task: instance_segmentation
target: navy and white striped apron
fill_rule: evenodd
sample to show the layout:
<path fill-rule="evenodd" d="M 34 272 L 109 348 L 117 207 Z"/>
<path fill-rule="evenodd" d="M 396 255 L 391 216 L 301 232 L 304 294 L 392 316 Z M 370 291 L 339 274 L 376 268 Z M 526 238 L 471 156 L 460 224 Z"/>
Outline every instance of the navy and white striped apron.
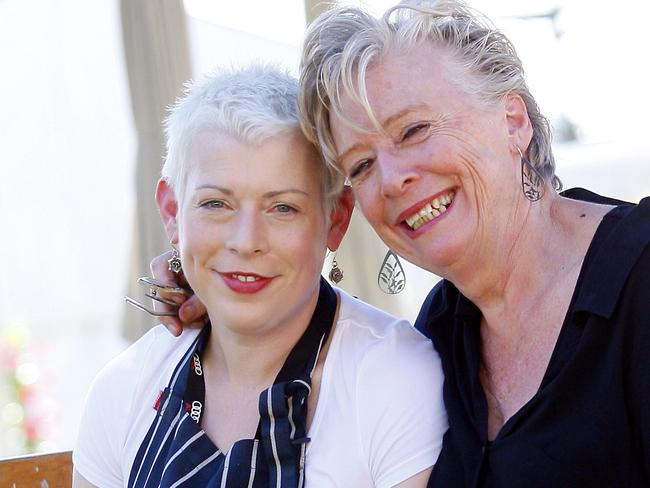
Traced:
<path fill-rule="evenodd" d="M 307 397 L 311 389 L 310 381 L 321 347 L 325 342 L 333 323 L 337 300 L 336 294 L 326 281 L 321 278 L 319 298 L 308 328 L 290 353 L 273 385 L 261 393 L 259 402 L 260 422 L 255 438 L 236 441 L 228 452 L 221 452 L 208 437 L 195 419 L 200 418 L 201 400 L 195 412 L 192 408 L 193 401 L 187 397 L 193 376 L 209 334 L 210 326 L 205 327 L 177 365 L 170 381 L 157 403 L 157 414 L 136 455 L 128 481 L 128 488 L 220 487 L 225 488 L 245 487 L 254 488 L 300 488 L 304 486 L 304 466 L 306 445 L 310 440 L 306 437 Z"/>

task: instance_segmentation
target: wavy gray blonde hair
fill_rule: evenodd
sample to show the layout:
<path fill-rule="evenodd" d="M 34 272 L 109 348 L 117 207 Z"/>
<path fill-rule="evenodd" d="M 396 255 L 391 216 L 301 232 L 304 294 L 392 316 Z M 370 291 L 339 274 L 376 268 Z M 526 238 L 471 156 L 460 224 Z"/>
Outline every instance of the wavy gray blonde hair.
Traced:
<path fill-rule="evenodd" d="M 442 47 L 451 53 L 466 76 L 459 77 L 458 87 L 486 105 L 495 104 L 509 94 L 517 94 L 524 100 L 533 129 L 532 139 L 525 153 L 530 162 L 554 188 L 561 189 L 561 183 L 555 174 L 555 164 L 551 146 L 552 133 L 548 120 L 543 116 L 526 83 L 522 64 L 510 40 L 494 27 L 488 19 L 459 0 L 407 0 L 389 9 L 380 19 L 359 8 L 347 6 L 333 8 L 317 18 L 307 31 L 301 62 L 298 96 L 302 128 L 307 137 L 320 147 L 328 164 L 336 167 L 336 150 L 330 127 L 330 113 L 346 119 L 341 102 L 344 95 L 363 106 L 372 122 L 378 124 L 368 100 L 365 87 L 366 71 L 389 52 L 404 51 L 425 43 Z"/>

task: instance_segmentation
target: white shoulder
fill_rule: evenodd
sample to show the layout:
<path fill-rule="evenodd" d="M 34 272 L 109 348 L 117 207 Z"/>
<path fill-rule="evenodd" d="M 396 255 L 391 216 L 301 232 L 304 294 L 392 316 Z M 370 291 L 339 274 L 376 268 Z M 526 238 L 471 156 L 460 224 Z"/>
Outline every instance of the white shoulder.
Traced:
<path fill-rule="evenodd" d="M 362 445 L 366 446 L 371 472 L 376 486 L 392 486 L 433 465 L 441 449 L 442 437 L 448 426 L 442 395 L 444 377 L 439 356 L 431 342 L 407 321 L 395 317 L 352 297 L 345 293 L 341 293 L 341 306 L 337 328 L 341 326 L 340 359 L 349 358 L 347 367 L 355 372 L 357 399 L 357 415 Z"/>
<path fill-rule="evenodd" d="M 85 478 L 97 486 L 122 486 L 123 451 L 129 431 L 133 427 L 132 422 L 139 417 L 143 405 L 150 406 L 153 413 L 154 398 L 161 385 L 165 385 L 176 364 L 199 332 L 194 330 L 184 332 L 180 338 L 174 338 L 162 325 L 153 328 L 137 341 L 108 363 L 98 374 L 92 382 L 86 398 L 73 457 L 75 468 Z"/>
<path fill-rule="evenodd" d="M 380 351 L 398 355 L 413 355 L 413 347 L 421 351 L 421 356 L 426 356 L 425 360 L 433 358 L 437 359 L 438 355 L 432 345 L 431 341 L 418 331 L 407 320 L 396 317 L 356 298 L 337 288 L 337 290 L 341 299 L 337 327 L 343 328 L 346 336 L 346 342 L 351 342 L 355 339 L 361 342 L 357 347 L 363 345 L 364 354 L 368 352 L 368 347 L 373 346 Z"/>
<path fill-rule="evenodd" d="M 152 329 L 107 364 L 98 374 L 91 384 L 87 399 L 87 403 L 119 401 L 122 406 L 121 410 L 131 411 L 136 398 L 135 392 L 144 389 L 175 364 L 174 359 L 181 356 L 190 345 L 199 331 L 195 330 L 187 331 L 179 338 L 172 336 L 161 324 Z"/>

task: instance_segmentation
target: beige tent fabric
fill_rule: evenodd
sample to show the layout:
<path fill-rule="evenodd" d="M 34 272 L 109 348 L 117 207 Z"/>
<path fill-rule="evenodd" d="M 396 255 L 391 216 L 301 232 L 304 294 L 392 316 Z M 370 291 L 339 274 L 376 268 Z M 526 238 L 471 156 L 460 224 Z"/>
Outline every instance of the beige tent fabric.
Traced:
<path fill-rule="evenodd" d="M 182 0 L 160 0 L 154 1 L 120 0 L 125 52 L 135 127 L 137 134 L 136 203 L 132 252 L 128 278 L 128 295 L 141 299 L 144 291 L 135 284 L 136 277 L 149 274 L 149 260 L 169 248 L 154 201 L 155 184 L 159 176 L 164 153 L 164 142 L 162 123 L 166 115 L 166 110 L 182 92 L 183 83 L 192 76 L 184 9 Z M 156 321 L 141 312 L 125 307 L 123 332 L 127 339 L 134 340 L 141 336 Z"/>
<path fill-rule="evenodd" d="M 326 1 L 328 0 L 304 0 L 306 23 L 307 25 L 311 24 L 316 17 L 327 10 L 331 5 L 335 4 L 334 0 Z"/>

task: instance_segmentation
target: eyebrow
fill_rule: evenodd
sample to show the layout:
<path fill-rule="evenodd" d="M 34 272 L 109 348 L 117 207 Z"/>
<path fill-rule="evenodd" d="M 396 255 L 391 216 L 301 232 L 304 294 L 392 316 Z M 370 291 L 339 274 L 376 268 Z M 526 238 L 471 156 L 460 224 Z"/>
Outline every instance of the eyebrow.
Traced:
<path fill-rule="evenodd" d="M 392 115 L 387 118 L 381 123 L 381 127 L 385 128 L 389 126 L 406 115 L 407 113 L 424 108 L 428 108 L 428 105 L 424 103 L 417 103 L 406 107 L 400 111 Z M 355 143 L 345 151 L 341 154 L 336 157 L 341 161 L 351 153 L 360 149 L 364 145 L 360 143 Z"/>
<path fill-rule="evenodd" d="M 306 191 L 296 188 L 292 188 L 270 191 L 263 194 L 263 198 L 273 198 L 283 194 L 298 194 L 303 195 L 308 197 L 310 196 Z M 234 192 L 230 189 L 218 186 L 216 185 L 207 184 L 196 187 L 196 191 L 204 189 L 208 189 L 217 190 L 229 196 L 233 196 Z"/>
<path fill-rule="evenodd" d="M 227 195 L 233 195 L 233 191 L 226 188 L 215 185 L 207 184 L 203 184 L 205 185 L 200 185 L 194 189 L 196 190 L 195 191 L 206 189 L 218 190 L 219 191 Z"/>

